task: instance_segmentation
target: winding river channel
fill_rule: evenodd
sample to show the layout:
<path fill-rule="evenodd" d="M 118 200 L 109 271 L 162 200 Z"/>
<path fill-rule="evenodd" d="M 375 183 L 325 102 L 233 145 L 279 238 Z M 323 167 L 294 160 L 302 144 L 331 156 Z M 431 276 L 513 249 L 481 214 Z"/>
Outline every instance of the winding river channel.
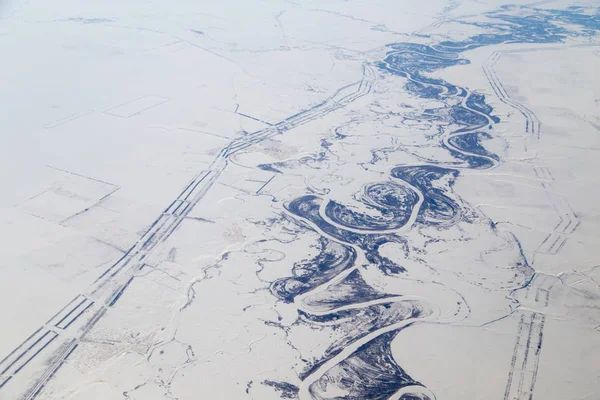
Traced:
<path fill-rule="evenodd" d="M 435 101 L 439 106 L 410 117 L 426 121 L 438 129 L 438 145 L 451 156 L 452 161 L 442 161 L 414 154 L 422 162 L 415 165 L 396 165 L 390 169 L 387 179 L 366 184 L 353 198 L 363 206 L 363 211 L 314 193 L 289 200 L 284 208 L 289 218 L 321 235 L 317 257 L 294 265 L 291 276 L 276 280 L 271 285 L 271 293 L 283 302 L 296 304 L 300 323 L 344 333 L 331 342 L 324 355 L 302 374 L 300 388 L 288 387 L 284 392 L 291 398 L 297 394 L 301 400 L 341 398 L 348 399 L 434 399 L 435 395 L 426 388 L 426 382 L 417 382 L 403 370 L 392 354 L 391 343 L 400 331 L 415 323 L 455 323 L 467 318 L 471 310 L 461 294 L 441 282 L 423 281 L 416 292 L 387 293 L 369 284 L 362 276 L 365 266 L 376 267 L 383 275 L 403 277 L 408 273 L 401 259 L 392 259 L 380 253 L 382 246 L 392 243 L 403 248 L 407 255 L 411 250 L 405 237 L 406 232 L 424 227 L 445 231 L 454 229 L 461 224 L 487 224 L 492 235 L 496 228 L 484 218 L 470 212 L 470 206 L 454 193 L 453 186 L 463 169 L 484 170 L 495 168 L 503 160 L 485 148 L 485 142 L 493 137 L 493 127 L 500 121 L 483 95 L 430 75 L 444 68 L 469 63 L 461 54 L 477 47 L 515 43 L 556 43 L 575 33 L 565 29 L 566 24 L 577 25 L 589 30 L 598 30 L 598 22 L 573 10 L 549 11 L 522 9 L 517 17 L 508 6 L 488 15 L 497 22 L 477 24 L 487 32 L 457 42 L 447 41 L 429 45 L 410 43 L 389 44 L 386 58 L 377 64 L 381 73 L 394 75 L 411 96 Z M 534 272 L 521 252 L 512 264 L 502 267 L 510 279 L 496 288 L 507 290 L 520 288 L 530 280 Z M 289 165 L 281 161 L 267 167 L 277 171 L 285 170 Z M 520 245 L 514 236 L 509 245 L 519 254 Z"/>

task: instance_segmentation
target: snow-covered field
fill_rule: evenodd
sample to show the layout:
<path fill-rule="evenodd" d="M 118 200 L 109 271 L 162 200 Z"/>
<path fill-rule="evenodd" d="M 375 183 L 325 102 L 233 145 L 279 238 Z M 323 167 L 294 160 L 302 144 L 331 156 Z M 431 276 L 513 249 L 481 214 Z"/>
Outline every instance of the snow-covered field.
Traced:
<path fill-rule="evenodd" d="M 192 399 L 507 400 L 594 400 L 600 396 L 600 183 L 596 173 L 600 165 L 600 3 L 564 1 L 517 2 L 483 1 L 173 1 L 109 0 L 101 2 L 0 0 L 0 136 L 0 239 L 0 399 L 87 399 L 186 400 Z"/>

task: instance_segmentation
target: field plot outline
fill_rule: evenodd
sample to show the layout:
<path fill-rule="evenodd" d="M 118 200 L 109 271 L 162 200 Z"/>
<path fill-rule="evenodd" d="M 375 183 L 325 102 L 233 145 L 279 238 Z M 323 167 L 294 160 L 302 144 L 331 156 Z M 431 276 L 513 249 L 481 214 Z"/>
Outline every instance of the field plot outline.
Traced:
<path fill-rule="evenodd" d="M 114 184 L 62 169 L 52 166 L 47 167 L 63 174 L 63 178 L 58 180 L 41 192 L 23 202 L 18 206 L 25 212 L 36 217 L 54 222 L 59 224 L 63 224 L 70 219 L 87 211 L 91 208 L 102 202 L 111 195 L 121 188 Z"/>
<path fill-rule="evenodd" d="M 147 95 L 137 99 L 124 103 L 104 111 L 105 114 L 123 118 L 128 118 L 137 115 L 166 103 L 170 101 L 170 98 L 153 95 Z"/>

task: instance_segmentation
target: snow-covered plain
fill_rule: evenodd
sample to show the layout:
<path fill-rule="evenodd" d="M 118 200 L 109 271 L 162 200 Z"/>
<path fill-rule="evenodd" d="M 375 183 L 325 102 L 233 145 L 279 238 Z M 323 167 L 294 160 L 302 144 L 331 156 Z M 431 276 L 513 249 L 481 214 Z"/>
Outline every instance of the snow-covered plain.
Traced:
<path fill-rule="evenodd" d="M 600 187 L 596 172 L 600 165 L 600 3 L 564 1 L 519 2 L 481 1 L 171 1 L 112 0 L 100 2 L 0 0 L 1 195 L 0 200 L 0 399 L 89 399 L 184 400 L 201 398 L 274 400 L 597 399 L 600 395 Z"/>

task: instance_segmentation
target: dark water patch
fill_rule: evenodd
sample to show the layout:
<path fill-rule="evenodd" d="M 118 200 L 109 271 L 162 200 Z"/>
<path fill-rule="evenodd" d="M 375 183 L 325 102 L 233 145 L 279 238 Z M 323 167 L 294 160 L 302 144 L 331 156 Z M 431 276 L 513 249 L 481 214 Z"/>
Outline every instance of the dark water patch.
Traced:
<path fill-rule="evenodd" d="M 475 110 L 490 117 L 494 123 L 500 122 L 500 118 L 496 116 L 491 115 L 493 111 L 493 107 L 492 107 L 485 102 L 485 96 L 480 94 L 472 93 L 468 97 L 465 103 L 468 108 Z"/>
<path fill-rule="evenodd" d="M 374 231 L 398 229 L 405 225 L 410 218 L 412 210 L 419 199 L 417 193 L 407 187 L 390 182 L 367 184 L 361 194 L 360 199 L 367 207 L 378 212 L 380 216 L 373 216 L 363 213 L 355 211 L 335 201 L 329 201 L 325 208 L 325 215 L 334 222 L 347 228 L 358 229 L 365 231 Z"/>
<path fill-rule="evenodd" d="M 329 223 L 320 215 L 319 210 L 323 200 L 319 197 L 315 195 L 304 195 L 290 202 L 286 207 L 288 211 L 295 215 L 311 222 L 317 226 L 326 234 L 333 238 L 342 242 L 359 246 L 365 253 L 367 260 L 376 265 L 385 273 L 397 273 L 404 272 L 405 269 L 386 257 L 381 256 L 378 252 L 379 247 L 383 244 L 392 242 L 397 243 L 406 243 L 406 240 L 396 235 L 388 234 L 361 234 L 343 229 Z"/>
<path fill-rule="evenodd" d="M 472 169 L 487 169 L 493 167 L 495 164 L 494 160 L 498 160 L 498 157 L 494 154 L 490 153 L 483 148 L 480 141 L 480 135 L 483 137 L 492 137 L 484 132 L 480 132 L 478 133 L 470 133 L 452 137 L 448 140 L 451 146 L 448 146 L 444 143 L 442 143 L 442 147 L 449 151 L 452 156 L 456 159 L 462 160 Z M 463 151 L 463 152 L 457 151 L 456 149 Z"/>
<path fill-rule="evenodd" d="M 405 85 L 405 90 L 418 97 L 427 98 L 438 99 L 444 96 L 454 96 L 461 94 L 461 89 L 443 80 L 423 75 L 429 73 L 451 66 L 468 64 L 470 61 L 458 57 L 458 53 L 454 52 L 450 52 L 440 51 L 430 46 L 407 43 L 397 43 L 387 46 L 392 49 L 382 63 L 378 64 L 380 68 L 399 76 L 410 79 Z"/>
<path fill-rule="evenodd" d="M 316 315 L 303 311 L 299 311 L 300 316 L 304 321 L 322 324 L 326 324 L 333 327 L 354 330 L 360 327 L 368 326 L 364 333 L 370 332 L 384 327 L 393 323 L 403 321 L 409 318 L 418 318 L 421 314 L 421 306 L 417 303 L 413 301 L 398 301 L 386 303 L 373 304 L 360 308 L 354 308 L 346 310 L 334 311 L 330 313 L 322 315 Z M 350 324 L 353 326 L 346 326 Z"/>
<path fill-rule="evenodd" d="M 365 258 L 372 264 L 377 266 L 380 271 L 387 275 L 398 274 L 405 272 L 407 270 L 394 261 L 380 254 L 379 249 L 382 245 L 392 243 L 400 245 L 404 251 L 404 255 L 408 257 L 408 246 L 405 239 L 396 235 L 367 235 L 362 243 L 361 247 L 365 252 Z"/>
<path fill-rule="evenodd" d="M 448 141 L 456 148 L 466 152 L 483 156 L 491 158 L 498 161 L 499 157 L 495 154 L 488 151 L 485 148 L 482 144 L 482 140 L 489 140 L 493 138 L 489 133 L 485 132 L 472 132 L 464 134 L 451 137 Z"/>
<path fill-rule="evenodd" d="M 288 168 L 293 169 L 298 168 L 303 166 L 307 167 L 311 169 L 315 169 L 319 170 L 324 168 L 323 163 L 326 157 L 326 152 L 321 152 L 316 155 L 312 155 L 303 157 L 299 159 L 286 161 L 278 162 L 271 164 L 275 169 L 284 168 Z"/>
<path fill-rule="evenodd" d="M 307 324 L 313 327 L 318 326 L 331 329 L 344 335 L 337 338 L 325 351 L 323 357 L 313 363 L 311 367 L 301 374 L 302 379 L 316 371 L 321 365 L 337 355 L 350 344 L 372 332 L 410 319 L 428 316 L 432 311 L 424 308 L 419 302 L 408 300 L 404 301 L 391 301 L 382 303 L 366 305 L 352 309 L 337 311 L 326 314 L 316 315 L 300 311 L 299 323 Z"/>
<path fill-rule="evenodd" d="M 420 393 L 403 393 L 398 400 L 433 400 L 428 395 Z"/>
<path fill-rule="evenodd" d="M 266 380 L 261 383 L 268 386 L 273 388 L 280 393 L 280 397 L 284 399 L 298 399 L 298 391 L 299 391 L 298 387 L 294 385 L 287 382 L 281 382 L 269 380 Z"/>
<path fill-rule="evenodd" d="M 578 32 L 572 30 L 566 25 L 574 25 L 583 28 L 586 34 L 596 34 L 600 27 L 600 19 L 597 11 L 591 15 L 583 14 L 581 9 L 551 10 L 536 9 L 523 6 L 506 5 L 497 10 L 486 14 L 493 22 L 468 23 L 480 28 L 494 31 L 494 33 L 485 33 L 476 35 L 461 41 L 442 41 L 437 48 L 441 51 L 461 51 L 479 47 L 504 43 L 556 43 L 561 42 L 569 36 L 580 36 Z"/>
<path fill-rule="evenodd" d="M 437 99 L 442 96 L 440 95 L 445 92 L 444 88 L 436 85 L 432 85 L 410 80 L 406 83 L 404 87 L 405 90 L 414 94 L 420 97 Z"/>
<path fill-rule="evenodd" d="M 330 286 L 325 290 L 310 296 L 303 302 L 312 309 L 317 308 L 323 310 L 330 310 L 348 305 L 367 302 L 392 297 L 395 295 L 380 292 L 365 282 L 360 271 L 357 269 L 353 271 L 341 281 Z"/>
<path fill-rule="evenodd" d="M 318 244 L 319 254 L 312 259 L 299 262 L 294 264 L 292 271 L 293 277 L 279 279 L 272 283 L 270 290 L 278 298 L 287 302 L 293 302 L 296 296 L 307 292 L 327 282 L 345 270 L 354 266 L 357 257 L 356 252 L 353 248 L 330 240 L 321 236 Z"/>
<path fill-rule="evenodd" d="M 408 375 L 396 362 L 392 354 L 390 343 L 399 331 L 393 331 L 384 334 L 357 349 L 352 355 L 325 373 L 319 380 L 312 384 L 309 390 L 312 396 L 317 400 L 332 399 L 325 393 L 335 390 L 345 394 L 333 399 L 355 400 L 387 400 L 402 388 L 420 384 Z"/>
<path fill-rule="evenodd" d="M 281 172 L 280 170 L 275 168 L 272 164 L 259 164 L 258 167 L 259 168 L 262 170 L 282 174 L 282 170 Z"/>
<path fill-rule="evenodd" d="M 416 303 L 408 301 L 406 302 L 392 302 L 368 305 L 362 308 L 356 308 L 336 311 L 323 315 L 315 315 L 302 311 L 298 312 L 305 321 L 334 326 L 343 325 L 349 323 L 355 325 L 361 324 L 370 326 L 369 331 L 376 330 L 395 322 L 403 321 L 408 318 L 418 317 L 421 313 L 419 308 Z"/>
<path fill-rule="evenodd" d="M 419 211 L 418 221 L 425 224 L 447 226 L 454 224 L 461 218 L 462 212 L 459 204 L 444 193 L 449 191 L 459 173 L 457 170 L 434 166 L 424 165 L 422 166 L 411 166 L 397 167 L 392 170 L 392 176 L 409 183 L 420 190 L 424 198 L 423 202 Z M 445 185 L 440 184 L 442 179 L 448 179 Z"/>
<path fill-rule="evenodd" d="M 468 130 L 477 129 L 486 126 L 488 123 L 488 119 L 484 116 L 476 112 L 470 110 L 466 108 L 461 105 L 456 105 L 450 108 L 450 118 L 452 118 L 452 122 L 464 127 L 455 132 L 459 132 Z"/>

